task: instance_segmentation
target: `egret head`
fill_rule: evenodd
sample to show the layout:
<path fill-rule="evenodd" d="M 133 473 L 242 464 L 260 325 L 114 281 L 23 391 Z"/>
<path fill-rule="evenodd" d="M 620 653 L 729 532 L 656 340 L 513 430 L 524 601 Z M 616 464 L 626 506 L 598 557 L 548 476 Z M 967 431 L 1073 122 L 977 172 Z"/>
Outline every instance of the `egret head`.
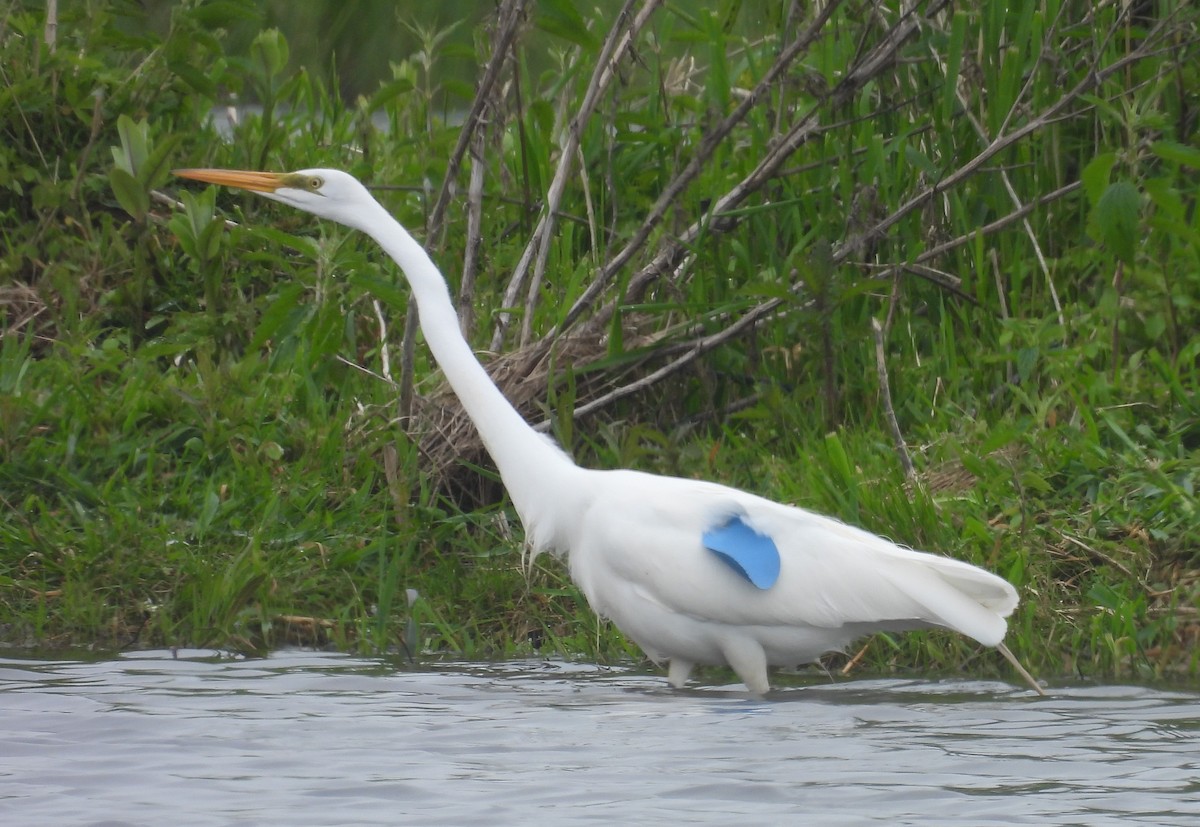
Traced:
<path fill-rule="evenodd" d="M 310 213 L 358 229 L 364 229 L 363 221 L 374 209 L 381 209 L 363 185 L 351 175 L 337 170 L 325 169 L 309 169 L 283 173 L 214 169 L 183 169 L 172 171 L 179 177 L 251 191 Z"/>

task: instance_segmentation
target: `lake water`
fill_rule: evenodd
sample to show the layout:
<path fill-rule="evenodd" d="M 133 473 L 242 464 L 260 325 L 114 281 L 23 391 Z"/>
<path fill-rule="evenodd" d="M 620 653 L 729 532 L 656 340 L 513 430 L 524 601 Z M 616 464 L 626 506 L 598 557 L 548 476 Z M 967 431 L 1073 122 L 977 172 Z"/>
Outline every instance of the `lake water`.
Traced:
<path fill-rule="evenodd" d="M 638 669 L 537 661 L 492 664 L 442 663 L 410 667 L 336 654 L 286 650 L 264 660 L 215 659 L 210 652 L 141 652 L 105 661 L 0 659 L 0 825 L 448 825 L 571 824 L 904 825 L 1200 825 L 1200 692 L 1131 686 L 1056 686 L 1048 699 L 1000 682 L 877 680 L 807 682 L 753 700 L 733 687 L 669 691 L 662 676 Z"/>

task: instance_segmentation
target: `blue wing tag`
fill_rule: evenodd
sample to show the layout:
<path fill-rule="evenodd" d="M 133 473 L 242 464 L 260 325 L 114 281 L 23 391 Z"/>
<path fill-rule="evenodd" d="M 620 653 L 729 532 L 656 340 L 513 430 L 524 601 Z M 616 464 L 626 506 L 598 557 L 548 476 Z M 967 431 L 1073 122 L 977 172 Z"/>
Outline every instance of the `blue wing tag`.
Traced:
<path fill-rule="evenodd" d="M 706 531 L 703 535 L 704 546 L 733 568 L 739 574 L 759 589 L 766 590 L 774 585 L 780 573 L 780 559 L 777 547 L 771 538 L 759 533 L 749 526 L 739 516 L 734 516 L 720 527 Z"/>

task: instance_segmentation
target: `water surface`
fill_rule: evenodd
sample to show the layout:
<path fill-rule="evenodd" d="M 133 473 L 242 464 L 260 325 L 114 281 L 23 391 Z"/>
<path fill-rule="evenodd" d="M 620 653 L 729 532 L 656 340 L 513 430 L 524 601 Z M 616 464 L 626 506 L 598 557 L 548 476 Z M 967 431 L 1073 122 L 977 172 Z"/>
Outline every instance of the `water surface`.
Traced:
<path fill-rule="evenodd" d="M 762 701 L 731 687 L 668 691 L 661 676 L 633 669 L 534 661 L 499 664 L 446 663 L 405 670 L 373 659 L 287 650 L 262 661 L 213 658 L 210 652 L 141 652 L 105 662 L 0 658 L 0 823 L 17 825 L 286 825 L 728 824 L 1054 825 L 1200 824 L 1200 693 L 1128 686 L 1057 687 L 1047 699 L 999 682 L 875 680 L 821 683 L 779 690 Z"/>

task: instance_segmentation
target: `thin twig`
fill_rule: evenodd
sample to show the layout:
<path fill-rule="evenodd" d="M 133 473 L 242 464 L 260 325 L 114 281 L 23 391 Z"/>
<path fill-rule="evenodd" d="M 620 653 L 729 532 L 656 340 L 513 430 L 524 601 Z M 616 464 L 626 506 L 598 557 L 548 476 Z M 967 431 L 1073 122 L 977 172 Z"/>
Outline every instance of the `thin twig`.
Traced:
<path fill-rule="evenodd" d="M 397 401 L 397 418 L 406 429 L 412 415 L 414 396 L 416 334 L 419 322 L 415 302 L 409 302 L 407 309 L 401 355 L 401 381 Z"/>
<path fill-rule="evenodd" d="M 659 368 L 653 372 L 575 408 L 573 416 L 582 417 L 610 404 L 653 385 L 693 362 L 705 353 L 722 344 L 735 338 L 751 327 L 763 314 L 758 315 L 747 313 L 722 330 L 710 335 L 698 338 L 684 354 Z M 546 422 L 543 426 L 548 427 L 550 422 Z"/>
<path fill-rule="evenodd" d="M 622 249 L 605 263 L 550 337 L 556 336 L 572 324 L 587 308 L 591 307 L 619 271 L 641 250 L 652 233 L 688 186 L 702 171 L 720 145 L 760 102 L 768 99 L 769 93 L 783 77 L 793 61 L 813 43 L 841 0 L 836 0 L 827 4 L 805 30 L 781 53 L 761 80 L 730 114 L 708 132 L 701 140 L 689 162 L 664 189 L 639 226 Z"/>
<path fill-rule="evenodd" d="M 181 211 L 186 209 L 186 205 L 181 201 L 172 197 L 161 191 L 152 189 L 149 193 L 150 199 L 170 208 L 173 210 Z M 241 225 L 229 219 L 224 219 L 222 223 L 226 229 L 234 229 Z"/>
<path fill-rule="evenodd" d="M 619 303 L 638 301 L 652 282 L 673 268 L 702 234 L 732 228 L 737 222 L 727 215 L 774 177 L 785 161 L 804 143 L 822 133 L 826 128 L 816 123 L 822 107 L 828 105 L 835 108 L 848 102 L 855 92 L 872 79 L 873 75 L 866 70 L 867 65 L 878 73 L 888 66 L 902 44 L 919 29 L 919 24 L 911 18 L 911 8 L 904 14 L 904 21 L 889 31 L 883 41 L 861 58 L 861 62 L 852 67 L 843 80 L 823 99 L 818 101 L 781 136 L 772 143 L 764 156 L 751 172 L 710 206 L 708 214 L 695 222 L 677 237 L 667 241 L 651 261 L 631 277 L 624 296 L 617 297 L 598 310 L 589 322 L 588 331 L 594 331 L 605 325 Z M 782 303 L 781 299 L 772 299 L 755 309 L 752 321 L 764 316 Z M 845 256 L 844 251 L 840 259 L 835 252 L 834 264 L 839 263 Z M 611 262 L 603 271 L 609 272 Z"/>
<path fill-rule="evenodd" d="M 339 354 L 334 354 L 333 358 L 341 363 L 362 373 L 387 384 L 394 389 L 396 388 L 396 383 L 390 379 L 382 375 Z"/>
<path fill-rule="evenodd" d="M 848 675 L 852 670 L 862 659 L 870 648 L 871 640 L 869 639 L 859 650 L 844 666 L 839 673 L 844 676 Z"/>
<path fill-rule="evenodd" d="M 1034 66 L 1028 73 L 1027 80 L 1010 107 L 1001 126 L 1002 132 L 1011 121 L 1019 105 L 1031 88 L 1037 73 L 1037 68 L 1041 65 L 1052 48 L 1052 39 L 1057 34 L 1059 22 L 1067 9 L 1064 4 L 1059 10 L 1058 15 L 1046 32 Z M 1063 309 L 1051 274 L 1040 244 L 1028 219 L 1023 217 L 1022 222 L 1025 232 L 1031 243 L 1042 273 L 1045 279 L 1065 337 L 1068 333 Z M 980 138 L 987 144 L 991 140 L 985 127 L 971 110 L 965 94 L 954 78 L 947 78 L 947 83 L 955 83 L 955 93 L 968 120 Z M 1015 207 L 1019 210 L 1024 206 L 1013 185 L 1007 171 L 1001 167 L 1000 174 L 1001 180 Z"/>
<path fill-rule="evenodd" d="M 532 265 L 532 274 L 527 291 L 525 320 L 522 331 L 522 343 L 527 342 L 531 331 L 529 320 L 533 303 L 541 283 L 555 226 L 555 216 L 576 159 L 576 150 L 582 138 L 584 128 L 609 85 L 616 76 L 615 67 L 624 58 L 635 37 L 663 0 L 643 0 L 644 4 L 636 16 L 631 13 L 637 0 L 626 0 L 603 44 L 590 82 L 565 134 L 558 161 L 535 229 L 512 274 L 503 299 L 503 307 L 513 307 L 525 285 Z M 500 312 L 497 317 L 491 345 L 493 350 L 499 350 L 512 315 Z"/>
<path fill-rule="evenodd" d="M 387 340 L 387 324 L 385 315 L 378 299 L 372 299 L 372 304 L 379 326 L 379 343 L 382 374 L 389 383 L 393 384 L 390 363 L 390 355 Z"/>
<path fill-rule="evenodd" d="M 1147 46 L 1161 27 L 1161 23 L 1147 35 L 1140 47 L 1105 67 L 1094 70 L 1077 83 L 1074 87 L 1021 127 L 1009 133 L 1002 133 L 966 163 L 947 176 L 914 196 L 874 226 L 863 233 L 867 236 L 881 235 L 909 214 L 940 193 L 956 186 L 976 173 L 997 155 L 1058 119 L 1074 102 L 1097 87 L 1109 77 L 1126 67 L 1152 55 L 1155 51 Z M 859 239 L 852 239 L 835 253 L 835 263 L 845 259 L 842 249 L 852 249 Z"/>
<path fill-rule="evenodd" d="M 1093 557 L 1118 569 L 1127 578 L 1148 587 L 1142 578 L 1135 575 L 1130 569 L 1114 558 L 1085 543 L 1078 538 L 1056 529 L 1057 533 L 1065 540 L 1083 550 Z"/>
<path fill-rule="evenodd" d="M 466 243 L 458 299 L 459 326 L 464 336 L 470 339 L 474 325 L 474 306 L 476 277 L 479 267 L 479 254 L 482 247 L 482 209 L 485 166 L 484 156 L 485 148 L 485 131 L 476 131 L 472 146 L 472 158 L 467 200 Z"/>
<path fill-rule="evenodd" d="M 524 15 L 525 0 L 505 0 L 497 12 L 497 34 L 491 57 L 480 80 L 475 97 L 465 119 L 455 146 L 448 160 L 447 170 L 429 216 L 427 227 L 431 231 L 427 242 L 434 245 L 443 230 L 443 219 L 460 166 L 475 133 L 484 123 L 482 116 L 503 67 Z"/>
<path fill-rule="evenodd" d="M 1039 696 L 1045 697 L 1046 693 L 1038 683 L 1013 654 L 1002 641 L 996 645 L 997 650 L 1005 657 L 1018 673 Z"/>
<path fill-rule="evenodd" d="M 895 413 L 891 397 L 890 384 L 886 364 L 882 326 L 876 318 L 872 317 L 871 324 L 874 337 L 877 371 L 880 388 L 880 395 L 884 413 L 894 444 L 906 477 L 911 482 L 916 481 L 916 472 L 908 449 Z"/>
<path fill-rule="evenodd" d="M 1002 217 L 983 226 L 936 246 L 930 248 L 915 258 L 911 264 L 899 264 L 889 266 L 875 274 L 877 278 L 886 278 L 917 265 L 922 264 L 972 242 L 975 238 L 992 234 L 1020 220 L 1038 208 L 1080 190 L 1083 184 L 1079 181 L 1074 181 L 1045 194 Z M 957 288 L 961 283 L 960 279 L 952 283 L 943 281 L 938 283 L 948 288 Z"/>
<path fill-rule="evenodd" d="M 58 0 L 47 0 L 46 5 L 46 19 L 44 27 L 44 41 L 48 48 L 48 53 L 53 56 L 56 52 L 57 42 L 58 16 Z"/>

